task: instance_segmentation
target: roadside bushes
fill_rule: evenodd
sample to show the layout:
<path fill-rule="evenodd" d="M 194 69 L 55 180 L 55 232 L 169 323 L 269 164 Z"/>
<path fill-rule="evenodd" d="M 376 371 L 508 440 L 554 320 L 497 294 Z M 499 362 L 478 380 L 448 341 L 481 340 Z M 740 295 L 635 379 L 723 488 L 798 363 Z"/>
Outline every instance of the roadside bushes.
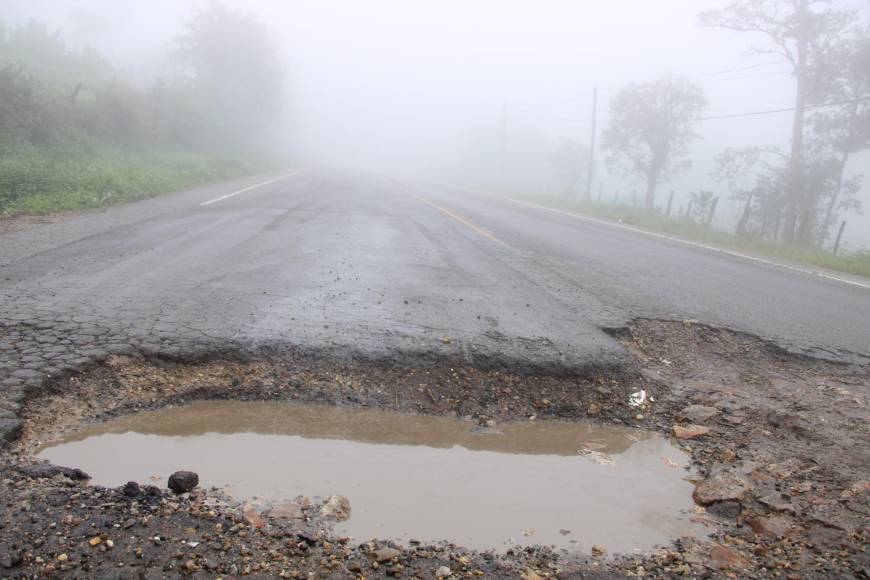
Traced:
<path fill-rule="evenodd" d="M 59 32 L 52 32 L 42 23 L 32 21 L 7 28 L 0 20 L 0 216 L 21 213 L 41 213 L 97 207 L 257 171 L 254 163 L 238 161 L 267 155 L 265 147 L 254 148 L 263 141 L 262 132 L 247 128 L 255 111 L 259 116 L 258 130 L 277 112 L 272 100 L 281 99 L 281 72 L 276 65 L 272 45 L 263 39 L 256 21 L 215 4 L 199 13 L 178 40 L 180 49 L 173 53 L 186 72 L 180 76 L 167 69 L 165 78 L 126 80 L 103 57 L 91 49 L 70 50 Z M 213 41 L 201 55 L 201 39 L 222 39 L 226 30 L 234 30 L 234 23 L 244 24 L 245 36 L 234 39 L 235 65 L 228 68 L 224 44 Z M 266 86 L 271 92 L 266 100 L 257 93 Z M 265 76 L 270 82 L 253 82 Z"/>

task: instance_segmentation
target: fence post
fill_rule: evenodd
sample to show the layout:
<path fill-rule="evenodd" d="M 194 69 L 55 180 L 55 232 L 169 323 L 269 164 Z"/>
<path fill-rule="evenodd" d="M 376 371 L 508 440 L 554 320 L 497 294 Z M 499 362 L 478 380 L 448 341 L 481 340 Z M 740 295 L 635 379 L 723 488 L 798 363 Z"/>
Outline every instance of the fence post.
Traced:
<path fill-rule="evenodd" d="M 666 212 L 666 218 L 669 218 L 671 212 L 672 204 L 674 196 L 674 190 L 671 190 L 669 196 Z"/>
<path fill-rule="evenodd" d="M 839 248 L 841 240 L 846 224 L 846 220 L 843 220 L 840 225 L 833 249 L 833 255 L 837 255 Z"/>
<path fill-rule="evenodd" d="M 706 227 L 708 228 L 710 227 L 718 205 L 719 198 L 718 196 L 713 199 L 711 208 L 706 223 Z"/>

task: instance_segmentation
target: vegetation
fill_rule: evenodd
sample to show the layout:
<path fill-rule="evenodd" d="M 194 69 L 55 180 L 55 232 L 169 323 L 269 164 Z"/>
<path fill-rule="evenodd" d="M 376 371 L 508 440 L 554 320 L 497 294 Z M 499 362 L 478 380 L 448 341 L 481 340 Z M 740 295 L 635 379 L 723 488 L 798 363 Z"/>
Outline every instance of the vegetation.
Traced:
<path fill-rule="evenodd" d="M 771 237 L 775 241 L 779 236 L 786 244 L 821 245 L 831 233 L 837 210 L 855 208 L 855 201 L 848 199 L 850 192 L 858 191 L 859 183 L 845 183 L 843 174 L 849 155 L 870 146 L 870 102 L 867 98 L 870 80 L 870 32 L 858 24 L 859 14 L 852 10 L 843 10 L 828 0 L 734 0 L 722 10 L 704 13 L 700 17 L 704 24 L 750 34 L 767 40 L 765 47 L 753 49 L 757 53 L 778 55 L 790 67 L 795 80 L 795 99 L 790 150 L 780 168 L 772 167 L 777 185 L 767 192 L 778 198 L 767 209 L 775 209 L 776 228 Z M 812 108 L 817 104 L 840 103 L 835 107 Z M 770 184 L 772 177 L 768 175 L 761 178 Z"/>
<path fill-rule="evenodd" d="M 689 81 L 666 78 L 653 82 L 631 85 L 617 92 L 610 102 L 609 126 L 603 132 L 603 146 L 611 171 L 644 186 L 643 210 L 620 204 L 606 205 L 575 201 L 573 194 L 552 201 L 587 213 L 634 223 L 643 227 L 857 274 L 870 275 L 870 252 L 837 255 L 842 213 L 862 211 L 858 196 L 865 175 L 847 175 L 846 168 L 854 154 L 870 149 L 870 28 L 860 13 L 828 0 L 729 0 L 722 10 L 701 13 L 701 24 L 745 33 L 765 42 L 751 52 L 779 56 L 795 78 L 793 117 L 788 152 L 767 144 L 725 148 L 717 157 L 709 180 L 720 185 L 741 208 L 738 220 L 727 233 L 710 229 L 720 196 L 706 189 L 689 194 L 686 210 L 676 219 L 669 219 L 657 210 L 656 192 L 659 186 L 690 165 L 688 145 L 697 137 L 695 130 L 706 101 L 701 87 Z M 581 177 L 576 173 L 595 171 L 581 163 L 585 156 L 562 145 L 553 153 L 560 162 L 555 168 L 560 182 L 576 183 Z M 573 154 L 576 158 L 573 164 L 561 159 Z"/>
<path fill-rule="evenodd" d="M 696 119 L 707 105 L 702 88 L 688 81 L 669 78 L 665 78 L 654 82 L 630 86 L 619 91 L 610 102 L 610 124 L 603 134 L 603 147 L 609 153 L 608 162 L 610 168 L 640 179 L 645 185 L 644 204 L 651 211 L 655 204 L 655 194 L 658 186 L 674 175 L 689 168 L 688 145 L 696 136 L 693 129 Z"/>
<path fill-rule="evenodd" d="M 589 202 L 567 200 L 563 197 L 547 195 L 523 195 L 522 198 L 546 205 L 619 222 L 655 232 L 663 233 L 728 249 L 734 249 L 857 275 L 870 277 L 870 251 L 844 252 L 836 255 L 811 246 L 783 245 L 760 239 L 713 229 L 706 225 L 707 215 L 700 210 L 676 217 L 667 217 L 659 212 L 651 212 L 629 204 L 617 203 Z M 699 192 L 695 197 L 706 198 L 706 192 Z"/>
<path fill-rule="evenodd" d="M 247 173 L 263 167 L 264 150 L 256 148 L 252 137 L 270 117 L 278 114 L 282 85 L 281 69 L 265 31 L 250 17 L 233 12 L 212 2 L 186 26 L 172 53 L 176 67 L 160 79 L 129 81 L 94 50 L 69 50 L 59 32 L 50 32 L 44 24 L 34 21 L 6 29 L 0 22 L 0 215 L 54 212 L 96 207 L 140 198 Z M 223 38 L 228 29 L 236 30 L 232 44 L 213 42 L 214 38 Z M 262 90 L 271 95 L 269 99 L 259 97 Z"/>

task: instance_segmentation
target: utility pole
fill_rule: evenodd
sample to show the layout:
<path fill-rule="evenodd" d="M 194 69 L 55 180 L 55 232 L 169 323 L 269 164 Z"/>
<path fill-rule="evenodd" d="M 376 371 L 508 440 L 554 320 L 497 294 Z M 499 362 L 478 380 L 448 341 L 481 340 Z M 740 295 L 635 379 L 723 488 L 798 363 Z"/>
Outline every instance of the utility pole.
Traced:
<path fill-rule="evenodd" d="M 588 165 L 587 174 L 587 182 L 585 196 L 587 201 L 591 201 L 592 187 L 594 172 L 596 135 L 597 121 L 597 110 L 598 90 L 596 86 L 593 90 L 592 118 Z"/>
<path fill-rule="evenodd" d="M 500 178 L 503 186 L 505 186 L 507 182 L 506 167 L 507 132 L 508 128 L 508 104 L 505 102 L 502 107 L 500 144 Z"/>

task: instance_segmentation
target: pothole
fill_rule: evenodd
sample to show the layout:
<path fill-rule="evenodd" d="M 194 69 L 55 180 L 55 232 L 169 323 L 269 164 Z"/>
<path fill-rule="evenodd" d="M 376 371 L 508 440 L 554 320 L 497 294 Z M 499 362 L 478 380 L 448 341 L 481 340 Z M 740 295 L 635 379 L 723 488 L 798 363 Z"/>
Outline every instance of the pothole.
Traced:
<path fill-rule="evenodd" d="M 131 481 L 151 483 L 179 469 L 197 471 L 202 487 L 216 486 L 238 500 L 258 499 L 287 511 L 286 502 L 300 496 L 344 495 L 350 502 L 350 518 L 335 525 L 334 533 L 360 540 L 391 539 L 407 545 L 412 539 L 427 542 L 446 540 L 471 548 L 505 550 L 514 545 L 542 544 L 587 553 L 594 544 L 615 553 L 645 550 L 683 536 L 701 536 L 703 528 L 692 521 L 692 484 L 685 480 L 688 456 L 658 434 L 636 429 L 562 421 L 515 421 L 480 427 L 472 421 L 391 411 L 275 402 L 208 401 L 125 416 L 83 430 L 42 448 L 37 457 L 88 471 L 94 484 L 115 487 Z"/>

